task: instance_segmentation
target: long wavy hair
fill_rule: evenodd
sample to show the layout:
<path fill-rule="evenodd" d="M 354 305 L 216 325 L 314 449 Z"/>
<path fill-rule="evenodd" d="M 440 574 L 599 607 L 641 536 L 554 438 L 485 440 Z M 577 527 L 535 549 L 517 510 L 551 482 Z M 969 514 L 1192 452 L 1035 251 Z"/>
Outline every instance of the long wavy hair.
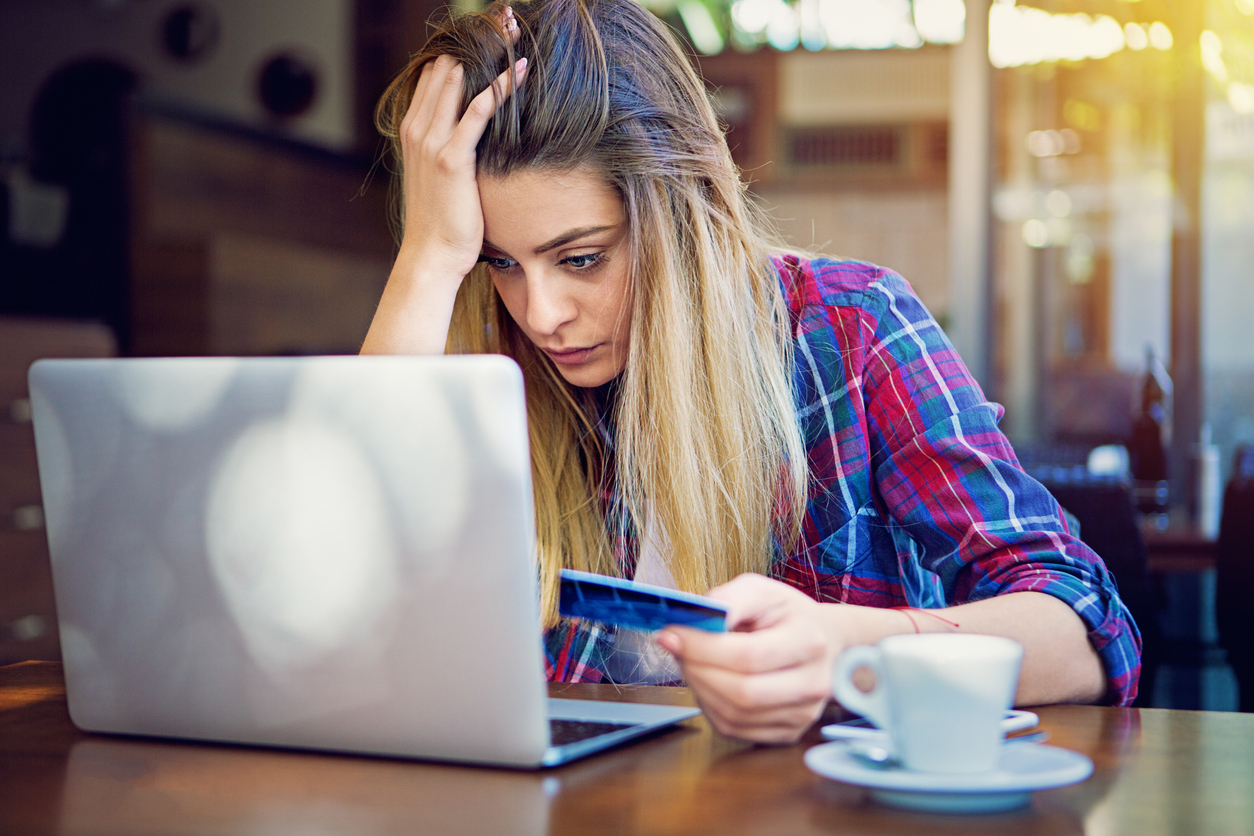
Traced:
<path fill-rule="evenodd" d="M 613 543 L 618 522 L 658 541 L 675 587 L 700 593 L 745 571 L 768 572 L 774 552 L 796 544 L 806 497 L 808 471 L 791 386 L 792 346 L 788 314 L 771 256 L 782 249 L 775 232 L 745 192 L 702 82 L 668 28 L 632 0 L 534 0 L 513 6 L 521 33 L 513 45 L 502 26 L 499 6 L 480 14 L 452 13 L 384 94 L 375 115 L 400 165 L 399 131 L 424 64 L 445 53 L 465 66 L 462 107 L 522 55 L 528 58 L 528 75 L 514 95 L 501 104 L 476 149 L 479 173 L 500 177 L 522 170 L 562 172 L 589 165 L 620 193 L 628 222 L 631 329 L 627 362 L 605 416 L 592 394 L 566 383 L 550 359 L 534 347 L 509 316 L 482 264 L 465 278 L 455 304 L 447 347 L 450 353 L 502 353 L 513 357 L 523 369 L 527 396 L 541 583 L 541 610 L 548 625 L 555 624 L 559 569 L 567 567 L 620 576 L 625 569 Z M 612 427 L 608 445 L 597 425 Z"/>

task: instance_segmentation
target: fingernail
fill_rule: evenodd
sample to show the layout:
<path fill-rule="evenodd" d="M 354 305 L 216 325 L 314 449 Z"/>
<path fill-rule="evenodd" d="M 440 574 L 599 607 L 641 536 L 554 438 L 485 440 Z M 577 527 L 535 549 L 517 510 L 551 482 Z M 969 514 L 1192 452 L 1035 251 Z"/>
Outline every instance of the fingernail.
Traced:
<path fill-rule="evenodd" d="M 671 631 L 663 631 L 657 634 L 655 641 L 658 645 L 669 652 L 674 653 L 678 653 L 681 649 L 682 643 L 680 637 Z"/>
<path fill-rule="evenodd" d="M 515 67 L 515 72 L 520 73 L 526 68 L 528 61 L 527 57 L 522 57 L 516 62 Z"/>

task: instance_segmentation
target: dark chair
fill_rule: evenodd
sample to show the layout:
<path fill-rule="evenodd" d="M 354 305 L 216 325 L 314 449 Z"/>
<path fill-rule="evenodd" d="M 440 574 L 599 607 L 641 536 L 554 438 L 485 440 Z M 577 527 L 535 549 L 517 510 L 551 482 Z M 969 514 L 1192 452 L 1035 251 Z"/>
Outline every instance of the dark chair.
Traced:
<path fill-rule="evenodd" d="M 1142 637 L 1142 667 L 1139 692 L 1133 706 L 1144 707 L 1151 705 L 1154 682 L 1162 659 L 1162 642 L 1157 603 L 1151 592 L 1146 547 L 1138 526 L 1137 513 L 1131 486 L 1125 481 L 1104 477 L 1092 477 L 1072 469 L 1065 479 L 1049 478 L 1048 472 L 1038 475 L 1063 508 L 1080 522 L 1080 538 L 1101 557 L 1115 579 L 1121 597 L 1139 627 Z"/>
<path fill-rule="evenodd" d="M 1235 672 L 1239 690 L 1239 711 L 1254 712 L 1254 621 L 1251 617 L 1252 601 L 1254 597 L 1254 446 L 1243 446 L 1237 449 L 1232 476 L 1225 490 L 1219 537 L 1216 550 L 1217 570 L 1216 615 L 1221 643 L 1226 650 L 1228 662 Z"/>

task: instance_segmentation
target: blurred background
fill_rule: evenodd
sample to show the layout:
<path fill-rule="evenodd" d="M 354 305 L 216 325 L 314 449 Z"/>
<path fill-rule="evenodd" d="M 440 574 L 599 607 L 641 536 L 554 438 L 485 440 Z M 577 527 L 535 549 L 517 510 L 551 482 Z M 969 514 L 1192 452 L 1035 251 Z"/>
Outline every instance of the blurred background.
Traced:
<path fill-rule="evenodd" d="M 1051 488 L 1113 570 L 1147 637 L 1142 704 L 1250 710 L 1251 629 L 1231 614 L 1254 594 L 1254 530 L 1254 300 L 1254 0 L 643 0 L 687 42 L 714 98 L 745 179 L 791 241 L 806 249 L 876 262 L 904 274 L 939 320 L 991 398 L 1007 407 L 1003 425 L 1026 467 Z M 58 655 L 25 382 L 26 368 L 36 357 L 354 353 L 363 338 L 396 249 L 389 227 L 389 170 L 371 118 L 376 100 L 445 6 L 432 0 L 0 0 L 0 663 Z"/>

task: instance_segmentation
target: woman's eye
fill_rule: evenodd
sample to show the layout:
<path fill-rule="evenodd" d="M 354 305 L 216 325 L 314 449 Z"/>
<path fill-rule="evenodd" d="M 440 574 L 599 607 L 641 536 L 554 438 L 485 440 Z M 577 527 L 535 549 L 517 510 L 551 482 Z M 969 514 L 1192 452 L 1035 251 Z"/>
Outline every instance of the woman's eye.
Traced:
<path fill-rule="evenodd" d="M 580 270 L 587 269 L 601 262 L 604 258 L 604 253 L 594 253 L 582 254 L 570 256 L 562 260 L 563 263 Z"/>
<path fill-rule="evenodd" d="M 493 257 L 482 255 L 479 260 L 488 265 L 490 269 L 503 272 L 509 270 L 517 264 L 512 259 Z"/>

